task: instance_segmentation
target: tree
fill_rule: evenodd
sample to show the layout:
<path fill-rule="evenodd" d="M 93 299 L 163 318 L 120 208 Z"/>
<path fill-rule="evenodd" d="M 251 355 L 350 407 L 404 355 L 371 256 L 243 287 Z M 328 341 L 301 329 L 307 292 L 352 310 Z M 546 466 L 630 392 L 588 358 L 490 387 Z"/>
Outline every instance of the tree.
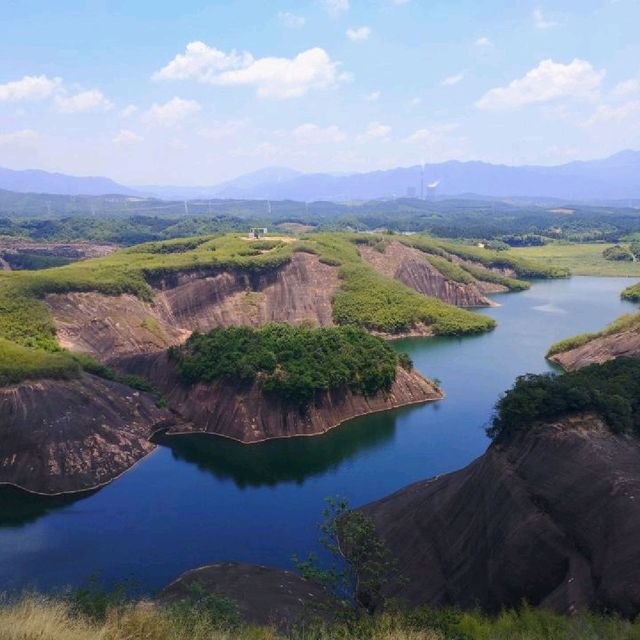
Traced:
<path fill-rule="evenodd" d="M 325 498 L 327 505 L 323 511 L 323 521 L 317 526 L 321 532 L 320 543 L 334 560 L 329 568 L 322 568 L 317 557 L 313 552 L 306 559 L 301 561 L 294 557 L 293 561 L 304 577 L 321 584 L 336 597 L 344 612 L 357 615 L 364 613 L 371 615 L 383 608 L 387 600 L 385 588 L 402 582 L 395 559 L 391 555 L 383 540 L 377 534 L 372 518 L 361 511 L 350 509 L 347 498 Z"/>

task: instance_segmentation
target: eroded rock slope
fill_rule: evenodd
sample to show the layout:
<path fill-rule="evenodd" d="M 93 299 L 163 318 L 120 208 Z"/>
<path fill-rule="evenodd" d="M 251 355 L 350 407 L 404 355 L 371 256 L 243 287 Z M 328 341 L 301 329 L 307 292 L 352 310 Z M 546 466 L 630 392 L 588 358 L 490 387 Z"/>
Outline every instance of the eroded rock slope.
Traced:
<path fill-rule="evenodd" d="M 275 438 L 319 435 L 354 417 L 407 405 L 439 400 L 443 397 L 442 392 L 415 370 L 408 371 L 398 366 L 395 381 L 388 392 L 380 391 L 369 398 L 352 392 L 348 389 L 337 389 L 327 392 L 319 392 L 308 407 L 301 408 L 263 392 L 258 383 L 243 385 L 222 380 L 209 384 L 186 385 L 179 380 L 174 366 L 166 353 L 153 355 L 133 356 L 119 361 L 118 366 L 126 372 L 144 377 L 161 390 L 170 407 L 181 418 L 181 422 L 168 429 L 166 433 L 208 433 L 225 436 L 246 443 L 253 443 Z"/>
<path fill-rule="evenodd" d="M 377 270 L 387 276 L 392 277 L 422 294 L 435 297 L 449 304 L 462 307 L 494 306 L 493 302 L 483 294 L 489 292 L 505 291 L 505 287 L 497 288 L 495 284 L 488 290 L 481 290 L 479 282 L 469 283 L 460 283 L 448 279 L 433 266 L 428 261 L 420 250 L 405 245 L 399 242 L 395 241 L 386 246 L 383 253 L 372 247 L 363 245 L 359 249 L 361 256 Z"/>
<path fill-rule="evenodd" d="M 36 493 L 53 494 L 86 490 L 100 486 L 120 475 L 154 448 L 148 439 L 155 430 L 174 424 L 174 418 L 169 412 L 157 408 L 153 397 L 135 391 L 124 385 L 84 374 L 78 379 L 26 381 L 16 385 L 0 388 L 0 484 L 10 484 Z"/>
<path fill-rule="evenodd" d="M 598 337 L 576 348 L 549 356 L 550 361 L 556 362 L 566 370 L 573 370 L 590 364 L 601 363 L 620 357 L 640 357 L 640 325 L 624 331 Z"/>
<path fill-rule="evenodd" d="M 400 564 L 400 569 L 408 582 L 394 592 L 414 605 L 456 605 L 467 609 L 478 606 L 490 611 L 519 606 L 523 601 L 568 613 L 584 608 L 607 609 L 634 618 L 640 611 L 640 442 L 636 438 L 613 434 L 597 416 L 589 414 L 571 417 L 536 428 L 505 443 L 491 446 L 485 454 L 462 470 L 411 485 L 393 495 L 365 507 Z"/>
<path fill-rule="evenodd" d="M 319 262 L 317 256 L 300 252 L 295 253 L 290 263 L 281 269 L 266 273 L 231 272 L 203 273 L 197 271 L 166 276 L 153 282 L 154 302 L 147 303 L 134 296 L 109 296 L 94 292 L 80 293 L 50 294 L 45 300 L 52 313 L 61 345 L 71 350 L 91 353 L 104 362 L 126 355 L 161 351 L 169 346 L 183 342 L 194 330 L 205 332 L 219 326 L 247 325 L 259 326 L 268 322 L 283 322 L 298 324 L 307 321 L 318 327 L 332 325 L 331 299 L 339 284 L 336 268 Z"/>

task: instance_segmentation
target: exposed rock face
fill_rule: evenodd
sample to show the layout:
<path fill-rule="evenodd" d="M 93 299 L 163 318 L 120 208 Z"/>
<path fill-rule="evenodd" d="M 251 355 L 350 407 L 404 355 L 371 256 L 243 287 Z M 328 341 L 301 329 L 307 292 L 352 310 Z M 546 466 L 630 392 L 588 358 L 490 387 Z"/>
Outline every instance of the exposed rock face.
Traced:
<path fill-rule="evenodd" d="M 523 600 L 567 613 L 582 608 L 605 608 L 633 618 L 640 610 L 640 440 L 612 434 L 596 415 L 581 415 L 538 427 L 506 444 L 491 446 L 486 453 L 464 469 L 409 486 L 395 494 L 364 507 L 398 559 L 407 583 L 396 593 L 415 605 L 426 603 L 433 605 L 451 604 L 466 608 L 477 606 L 490 611 L 521 605 Z"/>
<path fill-rule="evenodd" d="M 170 426 L 175 421 L 170 413 L 156 408 L 153 397 L 135 391 L 123 385 L 84 374 L 79 379 L 27 381 L 17 385 L 0 388 L 0 484 L 11 484 L 32 492 L 50 494 L 87 490 L 107 483 L 125 471 L 154 448 L 148 439 L 155 430 Z"/>
<path fill-rule="evenodd" d="M 282 628 L 312 617 L 328 617 L 329 596 L 323 588 L 289 571 L 261 566 L 235 563 L 222 563 L 201 567 L 184 573 L 161 591 L 156 600 L 157 604 L 162 607 L 187 599 L 192 595 L 190 590 L 196 584 L 207 592 L 224 596 L 235 602 L 244 621 L 251 624 L 264 625 L 272 625 Z"/>
<path fill-rule="evenodd" d="M 61 346 L 72 351 L 90 353 L 102 361 L 108 361 L 121 354 L 142 353 L 163 350 L 186 339 L 191 332 L 172 325 L 161 316 L 153 306 L 132 295 L 110 296 L 94 292 L 73 292 L 62 294 L 51 294 L 46 297 L 46 301 L 52 312 L 56 326 L 58 340 Z"/>
<path fill-rule="evenodd" d="M 372 247 L 362 245 L 359 249 L 361 256 L 377 270 L 387 276 L 392 277 L 422 294 L 438 298 L 446 303 L 461 307 L 494 306 L 494 303 L 485 296 L 476 283 L 464 284 L 448 280 L 433 266 L 426 260 L 423 253 L 419 250 L 394 241 L 387 246 L 383 254 Z"/>
<path fill-rule="evenodd" d="M 441 399 L 443 395 L 433 384 L 415 371 L 409 372 L 398 366 L 396 380 L 388 393 L 380 392 L 368 398 L 343 389 L 319 393 L 313 402 L 304 410 L 263 392 L 257 383 L 241 386 L 220 380 L 212 384 L 201 383 L 191 386 L 181 384 L 174 367 L 165 353 L 156 355 L 136 356 L 121 360 L 118 364 L 122 370 L 144 377 L 161 390 L 174 411 L 181 416 L 183 422 L 167 430 L 167 434 L 178 433 L 210 433 L 224 436 L 246 443 L 253 443 L 275 438 L 322 434 L 344 422 L 357 416 L 407 405 Z"/>
<path fill-rule="evenodd" d="M 601 363 L 620 357 L 640 357 L 640 327 L 610 335 L 599 337 L 579 347 L 550 356 L 550 360 L 557 363 L 566 370 L 573 370 L 590 364 Z"/>
<path fill-rule="evenodd" d="M 171 322 L 190 330 L 207 331 L 219 326 L 245 325 L 258 326 L 270 322 L 285 322 L 296 325 L 308 319 L 317 326 L 328 326 L 332 324 L 332 314 L 331 299 L 339 284 L 336 268 L 319 262 L 318 256 L 300 252 L 295 253 L 291 261 L 281 269 L 262 274 L 236 273 L 226 272 L 202 279 L 195 274 L 169 278 L 157 283 L 156 306 L 162 310 L 161 314 Z"/>
<path fill-rule="evenodd" d="M 246 325 L 257 326 L 270 322 L 286 322 L 296 325 L 308 320 L 317 326 L 332 325 L 331 299 L 339 284 L 336 268 L 320 263 L 316 255 L 296 253 L 289 264 L 278 270 L 258 275 L 245 272 L 191 273 L 168 276 L 153 283 L 155 295 L 153 304 L 149 304 L 131 295 L 111 296 L 95 293 L 50 294 L 45 300 L 51 310 L 61 345 L 73 351 L 89 352 L 104 361 L 126 355 L 161 351 L 170 345 L 182 343 L 194 330 L 204 332 L 218 326 Z"/>
<path fill-rule="evenodd" d="M 91 258 L 101 257 L 113 252 L 118 248 L 114 245 L 105 245 L 88 242 L 68 243 L 46 242 L 38 242 L 0 236 L 0 271 L 36 267 L 25 267 L 21 256 L 48 258 L 64 258 L 70 261 Z"/>

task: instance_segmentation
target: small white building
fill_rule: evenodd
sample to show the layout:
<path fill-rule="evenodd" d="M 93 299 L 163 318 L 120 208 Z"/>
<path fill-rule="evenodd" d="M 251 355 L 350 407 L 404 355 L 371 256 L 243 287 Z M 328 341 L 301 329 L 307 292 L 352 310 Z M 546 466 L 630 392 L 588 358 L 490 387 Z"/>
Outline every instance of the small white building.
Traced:
<path fill-rule="evenodd" d="M 267 234 L 268 230 L 267 228 L 250 228 L 249 235 L 248 234 L 249 239 L 259 239 Z"/>

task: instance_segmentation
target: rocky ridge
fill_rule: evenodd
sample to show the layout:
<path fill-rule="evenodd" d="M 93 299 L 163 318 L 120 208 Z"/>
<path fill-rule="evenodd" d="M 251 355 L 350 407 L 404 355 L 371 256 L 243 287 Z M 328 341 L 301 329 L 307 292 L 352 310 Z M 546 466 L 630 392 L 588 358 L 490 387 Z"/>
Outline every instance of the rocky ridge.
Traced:
<path fill-rule="evenodd" d="M 182 433 L 207 433 L 224 436 L 248 444 L 276 438 L 320 435 L 346 421 L 359 416 L 398 407 L 442 399 L 443 393 L 415 370 L 407 371 L 398 365 L 395 380 L 389 392 L 380 391 L 369 397 L 357 394 L 346 388 L 340 388 L 318 393 L 308 406 L 300 407 L 264 393 L 257 382 L 242 385 L 219 379 L 212 384 L 187 385 L 181 382 L 168 355 L 163 353 L 158 355 L 134 356 L 119 361 L 120 368 L 128 373 L 144 377 L 160 390 L 169 405 L 182 420 L 166 430 L 167 435 Z"/>
<path fill-rule="evenodd" d="M 492 445 L 485 454 L 461 470 L 417 483 L 362 509 L 374 518 L 377 529 L 399 562 L 401 572 L 408 581 L 393 592 L 412 605 L 449 605 L 493 611 L 521 605 L 523 601 L 565 613 L 587 608 L 615 611 L 632 618 L 640 613 L 640 546 L 640 443 L 636 438 L 613 434 L 599 417 L 588 413 L 544 424 L 503 443 Z"/>
<path fill-rule="evenodd" d="M 50 495 L 94 489 L 113 480 L 154 449 L 149 437 L 158 429 L 167 428 L 176 422 L 171 412 L 157 408 L 153 397 L 133 390 L 127 386 L 83 373 L 78 379 L 25 381 L 17 385 L 0 388 L 0 484 L 12 485 L 31 492 Z"/>

